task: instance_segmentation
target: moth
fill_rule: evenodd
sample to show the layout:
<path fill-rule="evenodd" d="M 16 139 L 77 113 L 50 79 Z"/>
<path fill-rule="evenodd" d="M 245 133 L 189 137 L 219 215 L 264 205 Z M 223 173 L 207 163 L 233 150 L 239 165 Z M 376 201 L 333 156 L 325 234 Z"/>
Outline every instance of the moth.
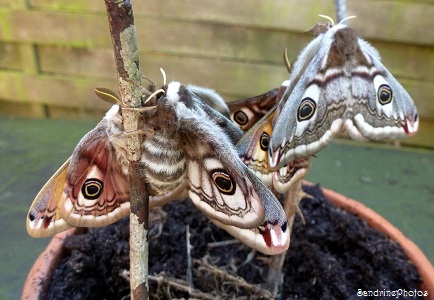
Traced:
<path fill-rule="evenodd" d="M 228 103 L 231 120 L 246 133 L 237 144 L 237 149 L 241 158 L 248 167 L 266 184 L 275 188 L 280 194 L 284 194 L 298 181 L 306 175 L 310 167 L 310 162 L 309 157 L 300 158 L 290 162 L 276 171 L 270 171 L 268 167 L 268 150 L 270 139 L 273 133 L 272 122 L 274 114 L 269 114 L 270 110 L 280 101 L 289 84 L 289 80 L 283 82 L 279 88 L 276 88 L 260 95 L 231 102 Z M 288 63 L 287 68 L 289 69 Z"/>
<path fill-rule="evenodd" d="M 314 154 L 329 144 L 344 129 L 351 138 L 359 141 L 403 138 L 415 134 L 418 128 L 418 114 L 414 102 L 406 91 L 381 62 L 378 51 L 368 43 L 357 36 L 354 30 L 343 24 L 332 26 L 319 26 L 317 32 L 318 36 L 301 52 L 293 65 L 288 86 L 282 98 L 246 134 L 240 142 L 242 155 L 254 158 L 264 132 L 269 134 L 267 130 L 273 130 L 268 140 L 267 171 L 277 171 L 294 161 Z"/>
<path fill-rule="evenodd" d="M 239 158 L 234 145 L 241 137 L 242 131 L 230 121 L 227 108 L 222 98 L 212 90 L 190 85 L 185 86 L 178 82 L 172 82 L 156 92 L 156 104 L 141 111 L 143 128 L 139 129 L 142 137 L 141 174 L 150 194 L 150 208 L 178 199 L 189 197 L 201 212 L 248 245 L 267 254 L 275 254 L 286 250 L 289 245 L 289 233 L 286 216 L 279 202 L 270 191 Z M 99 124 L 81 140 L 68 161 L 58 170 L 37 195 L 29 211 L 27 219 L 27 230 L 30 235 L 36 237 L 49 236 L 73 226 L 82 227 L 98 227 L 108 225 L 129 214 L 128 160 L 126 154 L 126 135 L 123 130 L 122 107 L 114 105 Z M 103 90 L 104 96 L 115 98 L 108 90 Z"/>
<path fill-rule="evenodd" d="M 263 117 L 279 102 L 288 86 L 290 81 L 286 79 L 279 88 L 275 88 L 263 94 L 256 96 L 238 100 L 226 103 L 230 113 L 230 118 L 235 124 L 245 132 L 247 131 Z M 287 48 L 284 49 L 283 56 L 283 60 L 286 68 L 289 73 L 291 72 L 291 66 L 287 54 Z"/>

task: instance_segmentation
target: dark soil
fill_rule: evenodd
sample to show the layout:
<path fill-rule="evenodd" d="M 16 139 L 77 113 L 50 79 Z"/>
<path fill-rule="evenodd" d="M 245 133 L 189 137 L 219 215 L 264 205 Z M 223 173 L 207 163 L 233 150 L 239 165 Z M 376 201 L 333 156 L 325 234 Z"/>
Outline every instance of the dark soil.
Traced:
<path fill-rule="evenodd" d="M 304 190 L 315 198 L 303 200 L 300 206 L 306 220 L 305 226 L 296 216 L 290 245 L 284 265 L 284 280 L 281 299 L 391 299 L 396 297 L 357 297 L 358 290 L 378 292 L 402 290 L 413 291 L 419 287 L 420 280 L 417 270 L 407 259 L 399 246 L 377 231 L 372 229 L 353 215 L 333 206 L 324 197 L 319 187 L 304 186 Z M 154 221 L 150 231 L 150 243 L 149 274 L 154 275 L 150 280 L 151 299 L 193 298 L 198 299 L 260 299 L 268 297 L 261 288 L 266 280 L 270 257 L 253 251 L 239 242 L 227 245 L 209 244 L 234 238 L 212 224 L 187 200 L 163 206 L 167 216 L 161 220 Z M 84 230 L 84 234 L 72 236 L 67 241 L 68 254 L 55 272 L 48 299 L 129 299 L 129 288 L 128 273 L 124 271 L 129 269 L 129 224 L 127 218 L 105 228 Z M 186 239 L 187 225 L 189 225 L 192 265 L 191 269 L 193 287 L 189 295 L 187 280 L 187 248 Z M 417 299 L 417 297 L 402 297 L 398 299 Z M 162 232 L 157 236 L 162 226 Z"/>

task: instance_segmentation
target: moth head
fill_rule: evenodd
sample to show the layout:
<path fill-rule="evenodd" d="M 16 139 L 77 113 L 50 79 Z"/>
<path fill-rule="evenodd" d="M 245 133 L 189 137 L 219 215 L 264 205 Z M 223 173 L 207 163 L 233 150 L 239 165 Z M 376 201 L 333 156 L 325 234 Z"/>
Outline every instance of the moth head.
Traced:
<path fill-rule="evenodd" d="M 142 106 L 154 106 L 156 101 L 160 98 L 164 96 L 166 93 L 167 87 L 166 83 L 167 79 L 165 71 L 161 68 L 160 67 L 160 71 L 162 75 L 163 79 L 163 87 L 157 90 L 157 84 L 149 78 L 143 75 L 141 77 L 150 83 L 145 87 L 141 87 L 141 102 Z"/>
<path fill-rule="evenodd" d="M 333 25 L 329 23 L 317 23 L 311 28 L 304 32 L 308 32 L 311 33 L 316 37 L 328 31 Z"/>

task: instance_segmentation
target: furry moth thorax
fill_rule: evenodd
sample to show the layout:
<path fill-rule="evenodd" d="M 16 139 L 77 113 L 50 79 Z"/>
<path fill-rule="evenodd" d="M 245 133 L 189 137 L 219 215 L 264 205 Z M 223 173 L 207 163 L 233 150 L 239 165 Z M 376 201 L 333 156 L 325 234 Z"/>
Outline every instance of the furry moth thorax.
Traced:
<path fill-rule="evenodd" d="M 289 247 L 289 231 L 285 214 L 278 201 L 271 192 L 246 166 L 240 159 L 234 146 L 242 135 L 242 131 L 229 120 L 229 112 L 222 98 L 212 90 L 171 82 L 158 93 L 155 106 L 140 113 L 143 125 L 137 133 L 142 136 L 142 149 L 140 173 L 150 193 L 150 208 L 188 196 L 203 214 L 230 229 L 232 234 L 250 246 L 269 254 L 281 252 Z M 98 227 L 110 224 L 129 213 L 128 161 L 126 154 L 126 135 L 123 128 L 122 108 L 115 104 L 99 124 L 82 139 L 69 159 L 47 183 L 36 197 L 29 211 L 27 225 L 29 234 L 36 237 L 53 235 L 72 226 Z"/>

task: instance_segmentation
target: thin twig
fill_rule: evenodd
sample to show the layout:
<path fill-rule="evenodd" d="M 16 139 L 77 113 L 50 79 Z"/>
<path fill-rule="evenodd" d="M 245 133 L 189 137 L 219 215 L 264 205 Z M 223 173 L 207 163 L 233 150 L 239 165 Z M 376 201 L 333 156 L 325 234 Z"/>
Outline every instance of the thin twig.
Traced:
<path fill-rule="evenodd" d="M 273 299 L 273 295 L 269 291 L 258 286 L 253 284 L 248 283 L 244 278 L 237 276 L 231 275 L 226 271 L 221 269 L 216 266 L 211 265 L 207 260 L 205 256 L 202 260 L 194 259 L 193 262 L 198 265 L 198 272 L 206 272 L 211 274 L 215 277 L 221 278 L 219 281 L 223 282 L 224 285 L 231 285 L 237 289 L 242 288 L 259 298 L 266 299 Z"/>
<path fill-rule="evenodd" d="M 136 30 L 131 2 L 127 0 L 105 0 L 118 76 L 123 120 L 126 142 L 126 154 L 130 163 L 128 178 L 130 193 L 130 276 L 131 300 L 149 299 L 148 277 L 148 217 L 149 197 L 147 187 L 140 173 L 141 137 L 137 130 L 144 127 L 140 124 L 139 112 L 129 109 L 142 107 L 141 99 L 142 93 L 140 86 L 141 78 L 139 67 L 139 55 Z"/>
<path fill-rule="evenodd" d="M 216 299 L 216 296 L 210 295 L 202 292 L 193 288 L 191 288 L 187 282 L 183 280 L 173 278 L 169 278 L 165 276 L 161 275 L 158 276 L 150 275 L 148 277 L 151 282 L 155 282 L 160 286 L 164 284 L 168 285 L 180 291 L 188 293 L 190 296 L 195 298 L 202 299 Z"/>
<path fill-rule="evenodd" d="M 192 269 L 192 265 L 191 250 L 192 246 L 190 242 L 190 235 L 189 228 L 189 224 L 187 224 L 186 229 L 186 240 L 187 260 L 187 272 L 186 277 L 187 275 L 187 281 L 190 287 L 190 288 L 194 288 L 193 281 Z"/>
<path fill-rule="evenodd" d="M 215 242 L 208 243 L 207 246 L 210 249 L 220 247 L 222 247 L 230 245 L 242 243 L 239 240 L 235 239 L 230 239 L 232 240 L 227 240 L 223 241 Z"/>
<path fill-rule="evenodd" d="M 346 5 L 346 0 L 334 0 L 335 4 L 336 13 L 337 19 L 337 23 L 339 23 L 344 20 L 345 20 L 347 12 Z M 346 23 L 346 21 L 342 22 L 345 23 Z"/>

